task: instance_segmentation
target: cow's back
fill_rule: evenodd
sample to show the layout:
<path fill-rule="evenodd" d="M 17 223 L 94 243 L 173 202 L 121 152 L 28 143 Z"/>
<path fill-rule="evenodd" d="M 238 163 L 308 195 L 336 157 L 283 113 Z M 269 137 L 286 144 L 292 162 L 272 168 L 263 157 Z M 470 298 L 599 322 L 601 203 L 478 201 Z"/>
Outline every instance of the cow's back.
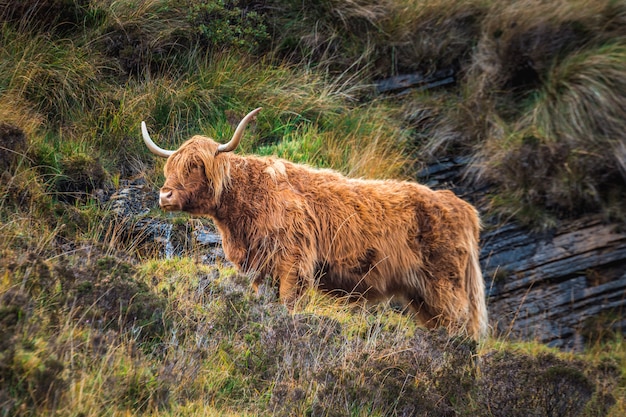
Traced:
<path fill-rule="evenodd" d="M 299 166 L 293 166 L 290 183 L 310 206 L 316 230 L 316 271 L 321 287 L 348 292 L 365 292 L 372 298 L 403 290 L 409 280 L 421 282 L 425 279 L 460 279 L 459 273 L 467 259 L 468 252 L 464 242 L 469 228 L 471 233 L 478 233 L 478 221 L 473 207 L 448 191 L 434 191 L 420 184 L 404 181 L 348 179 L 332 171 L 320 170 L 305 171 Z"/>

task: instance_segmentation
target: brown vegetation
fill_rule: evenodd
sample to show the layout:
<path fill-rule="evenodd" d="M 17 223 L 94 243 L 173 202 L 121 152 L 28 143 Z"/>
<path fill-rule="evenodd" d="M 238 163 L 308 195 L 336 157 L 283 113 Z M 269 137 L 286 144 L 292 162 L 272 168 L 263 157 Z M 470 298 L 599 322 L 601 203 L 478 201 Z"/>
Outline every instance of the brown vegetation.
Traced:
<path fill-rule="evenodd" d="M 489 350 L 477 355 L 475 343 L 450 338 L 443 332 L 429 332 L 412 326 L 409 319 L 384 306 L 372 311 L 347 308 L 343 315 L 326 313 L 337 309 L 336 302 L 320 299 L 294 315 L 278 305 L 273 295 L 264 291 L 260 297 L 250 294 L 246 277 L 200 266 L 184 271 L 185 279 L 172 279 L 183 264 L 163 262 L 141 267 L 106 255 L 95 247 L 82 247 L 69 254 L 54 255 L 52 248 L 17 258 L 4 251 L 1 266 L 13 283 L 24 283 L 2 293 L 0 312 L 0 411 L 13 415 L 45 415 L 49 413 L 98 415 L 122 412 L 180 414 L 185 404 L 208 403 L 225 410 L 263 415 L 421 415 L 442 416 L 463 413 L 479 416 L 525 416 L 529 415 L 584 416 L 605 415 L 615 400 L 611 393 L 617 383 L 619 370 L 611 359 L 595 365 L 546 353 L 531 356 L 513 348 Z"/>

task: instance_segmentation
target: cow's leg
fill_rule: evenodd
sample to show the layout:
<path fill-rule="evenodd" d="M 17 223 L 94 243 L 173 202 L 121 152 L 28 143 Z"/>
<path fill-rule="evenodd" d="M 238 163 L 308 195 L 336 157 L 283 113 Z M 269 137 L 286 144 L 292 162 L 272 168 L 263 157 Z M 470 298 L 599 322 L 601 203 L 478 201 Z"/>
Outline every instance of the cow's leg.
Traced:
<path fill-rule="evenodd" d="M 307 264 L 302 262 L 302 256 L 283 256 L 277 263 L 275 271 L 275 275 L 278 279 L 279 287 L 279 297 L 282 303 L 286 305 L 290 310 L 294 307 L 297 300 L 302 294 L 305 287 L 310 284 L 310 277 L 312 274 L 313 266 L 307 268 Z"/>
<path fill-rule="evenodd" d="M 241 269 L 245 269 L 244 264 L 246 261 L 247 256 L 247 252 L 245 248 L 229 237 L 228 235 L 224 235 L 222 239 L 222 246 L 227 259 L 234 264 L 237 268 Z"/>
<path fill-rule="evenodd" d="M 415 315 L 417 320 L 423 325 L 430 329 L 438 327 L 439 323 L 436 315 L 431 312 L 431 307 L 424 302 L 421 297 L 413 297 L 410 303 L 410 307 L 412 311 Z"/>
<path fill-rule="evenodd" d="M 297 299 L 301 292 L 301 288 L 298 286 L 302 284 L 299 280 L 297 266 L 293 259 L 285 259 L 280 264 L 277 269 L 279 280 L 279 297 L 282 303 L 286 305 L 291 310 L 294 306 Z"/>
<path fill-rule="evenodd" d="M 297 287 L 298 283 L 298 279 L 297 275 L 293 274 L 289 274 L 280 276 L 279 287 L 279 297 L 282 303 L 286 305 L 289 310 L 293 309 L 298 298 L 300 292 Z"/>
<path fill-rule="evenodd" d="M 452 333 L 456 333 L 463 328 L 463 318 L 467 309 L 467 302 L 463 298 L 459 298 L 456 293 L 450 290 L 446 291 L 439 291 L 430 289 L 425 296 L 421 294 L 414 296 L 411 301 L 411 307 L 419 321 L 429 329 L 443 327 Z"/>

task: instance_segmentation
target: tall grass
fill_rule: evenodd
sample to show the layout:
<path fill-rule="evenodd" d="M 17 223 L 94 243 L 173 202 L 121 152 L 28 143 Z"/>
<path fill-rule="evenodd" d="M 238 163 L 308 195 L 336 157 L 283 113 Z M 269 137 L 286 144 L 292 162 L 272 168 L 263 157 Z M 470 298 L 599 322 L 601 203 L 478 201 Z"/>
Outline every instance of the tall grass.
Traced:
<path fill-rule="evenodd" d="M 273 28 L 277 54 L 299 62 L 307 62 L 313 67 L 326 68 L 335 73 L 341 73 L 350 68 L 356 71 L 365 70 L 369 80 L 373 79 L 417 71 L 428 72 L 452 66 L 457 67 L 469 58 L 473 42 L 477 35 L 480 19 L 490 2 L 481 0 L 460 2 L 444 0 L 436 1 L 410 0 L 377 2 L 368 0 L 354 1 L 319 1 L 315 7 L 304 6 L 299 2 L 282 0 L 271 6 L 279 8 L 280 12 L 269 16 Z"/>
<path fill-rule="evenodd" d="M 291 123 L 280 127 L 284 132 L 283 139 L 278 142 L 260 146 L 258 150 L 261 155 L 275 155 L 292 161 L 316 166 L 336 169 L 352 177 L 377 178 L 409 178 L 413 163 L 404 152 L 409 142 L 408 134 L 397 123 L 389 117 L 390 110 L 385 110 L 379 105 L 373 105 L 354 110 L 349 114 L 332 117 L 325 115 L 327 130 L 310 123 Z M 375 121 L 371 117 L 374 113 L 378 117 Z"/>
<path fill-rule="evenodd" d="M 89 108 L 93 99 L 98 93 L 95 83 L 99 75 L 99 65 L 103 65 L 95 56 L 85 49 L 77 46 L 70 40 L 52 40 L 45 34 L 31 36 L 14 30 L 5 24 L 0 27 L 3 46 L 0 53 L 0 85 L 3 90 L 28 101 L 35 110 L 45 115 L 50 122 L 58 123 L 68 119 L 80 109 Z"/>

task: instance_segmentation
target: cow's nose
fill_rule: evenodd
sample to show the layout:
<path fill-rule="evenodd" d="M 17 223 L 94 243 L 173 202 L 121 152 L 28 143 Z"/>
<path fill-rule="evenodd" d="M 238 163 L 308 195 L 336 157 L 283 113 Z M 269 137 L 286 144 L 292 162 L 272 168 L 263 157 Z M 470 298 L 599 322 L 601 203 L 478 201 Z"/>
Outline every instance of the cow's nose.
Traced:
<path fill-rule="evenodd" d="M 159 197 L 159 204 L 162 206 L 167 205 L 171 202 L 170 201 L 173 193 L 171 190 L 166 192 L 161 191 Z"/>

